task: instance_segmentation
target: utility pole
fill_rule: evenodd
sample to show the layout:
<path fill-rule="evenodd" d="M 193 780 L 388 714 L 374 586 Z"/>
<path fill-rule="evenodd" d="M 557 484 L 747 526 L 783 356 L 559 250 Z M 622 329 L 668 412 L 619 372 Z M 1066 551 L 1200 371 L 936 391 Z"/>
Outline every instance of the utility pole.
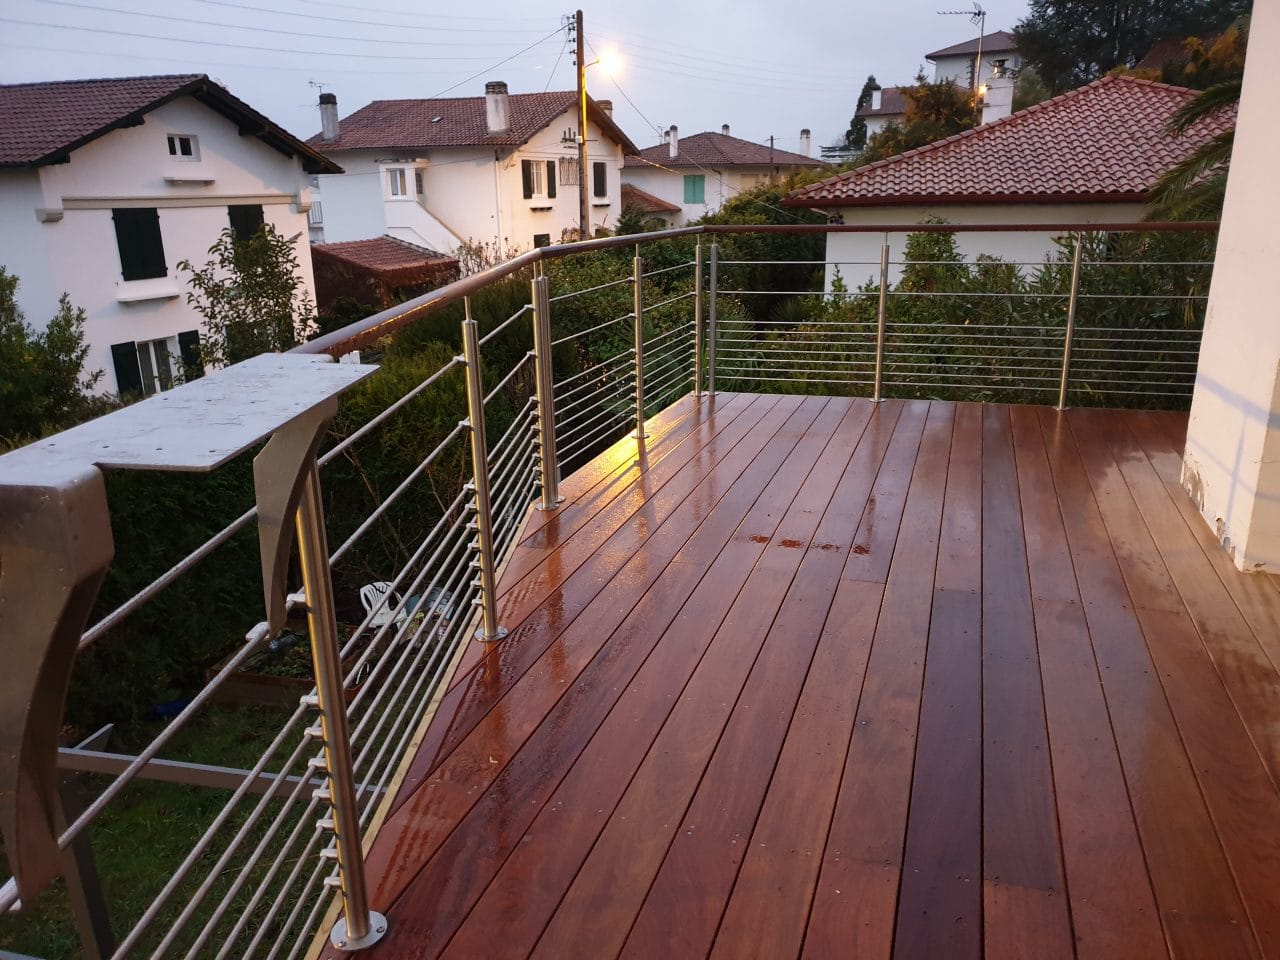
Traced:
<path fill-rule="evenodd" d="M 579 105 L 579 134 L 578 139 L 580 240 L 590 239 L 589 203 L 587 190 L 588 162 L 587 132 L 588 130 L 585 46 L 583 27 L 583 13 L 580 8 L 575 14 L 574 24 L 575 28 L 577 75 L 577 85 Z"/>
<path fill-rule="evenodd" d="M 774 157 L 774 143 L 775 139 L 774 135 L 770 135 L 769 140 L 769 146 L 770 150 L 769 157 L 769 168 L 770 166 L 769 179 L 770 183 L 773 183 L 775 178 Z"/>
<path fill-rule="evenodd" d="M 971 10 L 945 10 L 937 11 L 939 15 L 959 15 L 969 17 L 972 23 L 979 27 L 979 31 L 977 43 L 977 53 L 972 70 L 971 85 L 971 93 L 974 110 L 978 111 L 978 95 L 982 62 L 982 48 L 985 31 L 985 22 L 986 12 L 977 0 L 973 0 L 973 6 Z"/>

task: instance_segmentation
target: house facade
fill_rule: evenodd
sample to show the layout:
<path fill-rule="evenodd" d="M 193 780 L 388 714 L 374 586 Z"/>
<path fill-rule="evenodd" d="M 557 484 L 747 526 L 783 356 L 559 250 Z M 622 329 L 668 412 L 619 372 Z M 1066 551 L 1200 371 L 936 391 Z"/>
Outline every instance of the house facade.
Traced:
<path fill-rule="evenodd" d="M 934 83 L 948 80 L 967 89 L 973 89 L 975 65 L 978 70 L 977 86 L 981 86 L 989 81 L 995 72 L 998 61 L 1008 70 L 1015 72 L 1023 65 L 1013 34 L 1007 31 L 997 31 L 981 37 L 955 44 L 926 54 L 924 58 L 934 64 Z"/>
<path fill-rule="evenodd" d="M 376 101 L 339 120 L 333 94 L 321 95 L 322 131 L 308 143 L 343 166 L 345 174 L 317 178 L 320 209 L 312 218 L 312 240 L 329 244 L 388 236 L 447 254 L 465 243 L 486 244 L 502 258 L 538 246 L 576 237 L 579 228 L 578 107 L 574 91 L 510 95 L 505 83 L 490 82 L 483 97 Z M 588 101 L 588 168 L 585 180 L 592 232 L 611 228 L 621 210 L 620 177 L 624 154 L 635 152 L 636 148 L 612 119 L 609 101 Z"/>
<path fill-rule="evenodd" d="M 755 143 L 731 136 L 727 124 L 720 133 L 704 132 L 681 140 L 676 125 L 668 128 L 663 142 L 627 158 L 623 168 L 623 181 L 666 204 L 680 208 L 667 218 L 672 226 L 679 226 L 715 212 L 736 194 L 795 172 L 823 167 L 823 162 L 808 156 L 811 141 L 809 129 L 800 131 L 800 153 L 783 150 L 779 147 Z"/>
<path fill-rule="evenodd" d="M 820 209 L 833 221 L 874 227 L 920 223 L 934 218 L 965 225 L 1047 224 L 1087 230 L 1093 224 L 1139 222 L 1147 217 L 1149 192 L 1154 182 L 1208 139 L 1230 128 L 1233 118 L 1225 113 L 1179 137 L 1169 137 L 1164 126 L 1175 111 L 1196 96 L 1196 91 L 1129 77 L 1106 77 L 1078 89 L 952 137 L 847 172 L 789 194 L 783 205 Z M 1017 263 L 1037 263 L 1058 250 L 1062 230 L 1046 230 L 1042 233 L 976 232 L 955 234 L 958 249 L 969 261 L 984 253 Z M 827 244 L 827 287 L 830 291 L 836 268 L 849 289 L 879 278 L 881 232 L 829 234 Z M 890 278 L 899 279 L 907 236 L 890 234 Z"/>
<path fill-rule="evenodd" d="M 315 298 L 307 242 L 308 174 L 340 169 L 201 74 L 0 86 L 0 262 L 19 278 L 18 303 L 29 324 L 39 328 L 55 314 L 61 293 L 86 312 L 87 369 L 105 371 L 98 388 L 111 393 L 146 394 L 169 388 L 186 366 L 198 366 L 200 317 L 186 301 L 187 288 L 176 266 L 180 260 L 205 263 L 209 248 L 228 226 L 243 236 L 265 221 L 295 242 L 305 290 Z"/>

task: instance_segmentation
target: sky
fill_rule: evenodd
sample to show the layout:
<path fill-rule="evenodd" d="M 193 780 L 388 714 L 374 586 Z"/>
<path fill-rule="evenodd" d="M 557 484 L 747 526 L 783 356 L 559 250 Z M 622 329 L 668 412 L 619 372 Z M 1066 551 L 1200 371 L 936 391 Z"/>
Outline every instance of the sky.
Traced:
<path fill-rule="evenodd" d="M 5 0 L 0 6 L 0 83 L 173 73 L 206 73 L 262 113 L 304 139 L 320 130 L 316 102 L 320 91 L 335 93 L 343 117 L 374 99 L 481 95 L 487 80 L 505 80 L 513 93 L 574 88 L 573 52 L 561 23 L 572 10 L 544 0 L 488 0 L 484 3 L 414 3 L 407 0 L 43 0 Z M 611 74 L 598 65 L 587 70 L 590 95 L 615 102 L 615 119 L 640 148 L 659 142 L 659 131 L 675 123 L 683 136 L 729 124 L 734 135 L 796 151 L 802 127 L 812 129 L 814 149 L 842 138 L 866 75 L 873 73 L 884 86 L 910 82 L 928 52 L 978 36 L 969 15 L 942 15 L 939 9 L 970 11 L 974 0 L 898 0 L 894 2 L 719 0 L 635 0 L 583 6 L 588 58 L 619 64 Z M 1026 12 L 1026 0 L 983 0 L 987 32 L 1011 28 Z"/>

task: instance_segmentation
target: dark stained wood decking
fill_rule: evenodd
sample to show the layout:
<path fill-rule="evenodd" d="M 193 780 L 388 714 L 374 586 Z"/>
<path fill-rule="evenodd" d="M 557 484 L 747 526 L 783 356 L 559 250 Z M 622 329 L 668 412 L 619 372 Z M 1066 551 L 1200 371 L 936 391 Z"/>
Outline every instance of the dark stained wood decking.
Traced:
<path fill-rule="evenodd" d="M 502 579 L 501 618 L 512 634 L 500 644 L 468 649 L 369 858 L 373 903 L 391 919 L 387 938 L 367 954 L 379 958 L 1018 958 L 1279 958 L 1280 942 L 1280 580 L 1238 574 L 1177 484 L 1186 415 L 907 401 L 723 394 L 699 404 L 687 397 L 653 420 L 641 456 L 627 439 L 564 482 L 564 506 L 532 517 Z"/>

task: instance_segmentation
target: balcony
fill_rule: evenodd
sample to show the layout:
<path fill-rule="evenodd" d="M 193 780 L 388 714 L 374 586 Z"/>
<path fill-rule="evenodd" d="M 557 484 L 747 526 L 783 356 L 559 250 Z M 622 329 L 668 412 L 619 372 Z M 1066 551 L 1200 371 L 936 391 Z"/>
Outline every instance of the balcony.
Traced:
<path fill-rule="evenodd" d="M 19 806 L 0 810 L 29 839 L 0 907 L 37 910 L 53 872 L 94 901 L 95 875 L 55 851 L 79 849 L 131 781 L 164 778 L 208 786 L 216 767 L 225 804 L 194 830 L 188 856 L 156 881 L 145 910 L 81 916 L 80 931 L 105 956 L 339 956 L 366 941 L 370 957 L 1227 957 L 1280 957 L 1280 674 L 1280 580 L 1238 573 L 1180 486 L 1181 454 L 1209 265 L 1198 258 L 1139 257 L 1124 238 L 1072 237 L 1052 263 L 1008 264 L 996 286 L 974 280 L 987 266 L 929 259 L 839 266 L 853 289 L 813 290 L 835 263 L 752 255 L 759 228 L 698 228 L 545 248 L 308 345 L 306 353 L 341 352 L 459 313 L 462 354 L 409 383 L 392 351 L 381 370 L 271 357 L 294 380 L 187 470 L 254 451 L 266 613 L 242 609 L 244 642 L 149 746 L 111 761 L 69 744 L 53 754 L 63 703 L 37 676 L 31 707 L 19 714 L 21 767 L 6 782 L 56 808 L 53 768 L 109 772 L 86 811 L 53 823 Z M 317 681 L 250 767 L 173 761 L 166 746 L 234 671 L 305 616 Z M 252 509 L 114 611 L 53 605 L 53 628 L 24 624 L 46 665 L 103 642 L 255 521 Z M 340 642 L 332 594 L 367 575 L 380 527 L 393 525 L 402 551 L 385 598 Z M 189 421 L 161 405 L 224 382 L 224 408 L 260 399 L 235 368 L 113 415 Z M 361 502 L 342 472 L 358 461 L 371 485 L 376 450 L 415 442 L 422 457 Z M 178 469 L 156 450 L 143 463 L 66 435 L 54 443 L 104 467 Z M 46 450 L 0 459 L 7 487 L 37 485 Z M 456 421 L 427 436 L 417 418 L 440 408 Z M 572 286 L 561 263 L 591 263 Z"/>

